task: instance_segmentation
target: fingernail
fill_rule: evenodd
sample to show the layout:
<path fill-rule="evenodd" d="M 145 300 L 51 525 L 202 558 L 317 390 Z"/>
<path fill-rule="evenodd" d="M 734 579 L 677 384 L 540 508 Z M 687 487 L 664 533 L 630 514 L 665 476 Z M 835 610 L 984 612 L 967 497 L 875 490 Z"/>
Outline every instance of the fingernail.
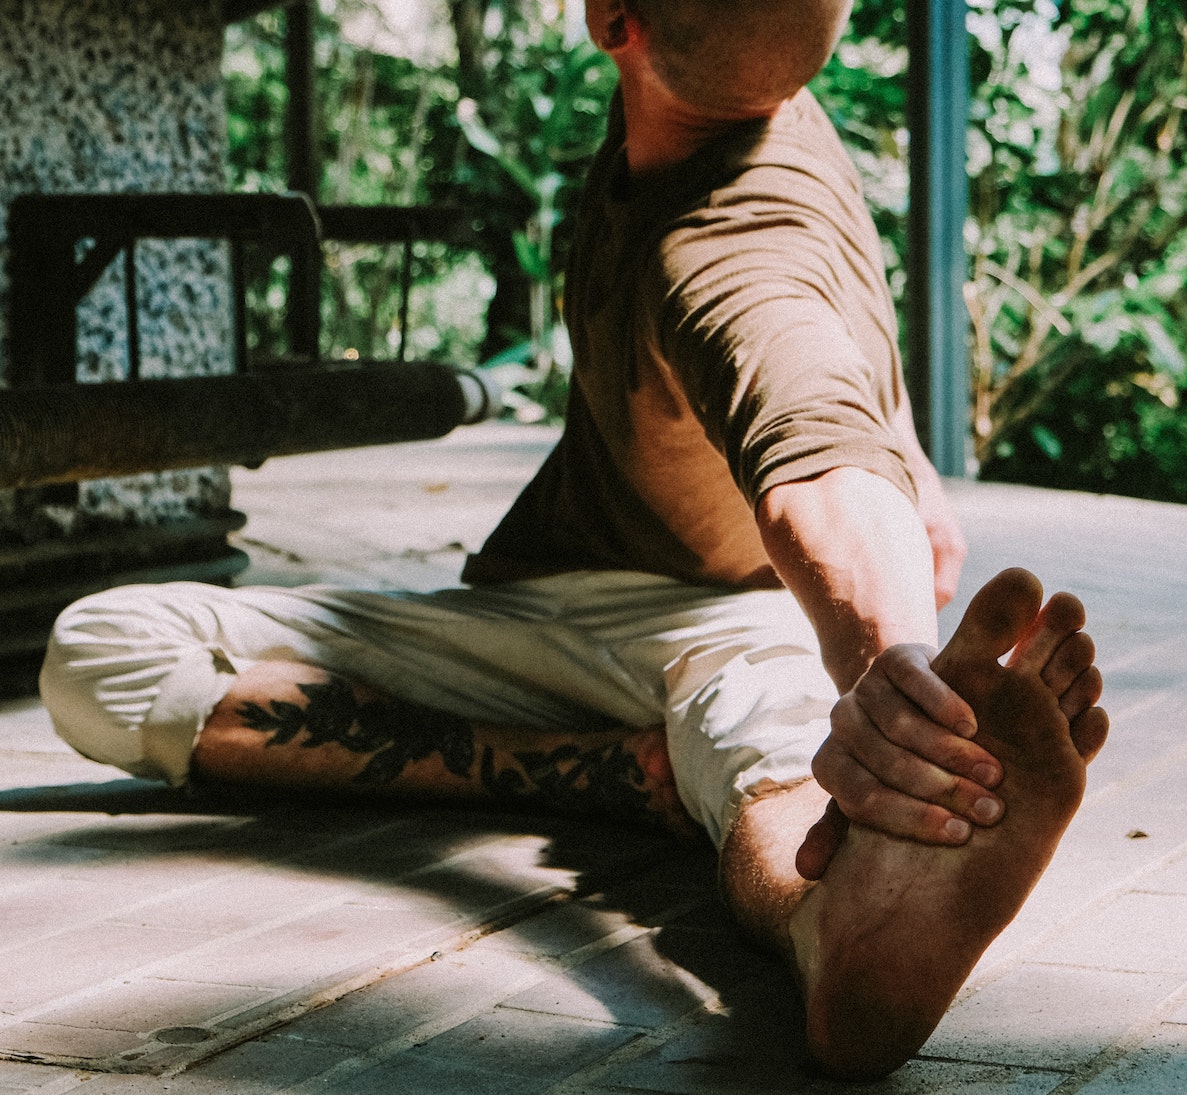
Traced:
<path fill-rule="evenodd" d="M 977 821 L 985 824 L 989 824 L 997 820 L 1002 811 L 1001 805 L 998 800 L 988 797 L 982 797 L 975 802 L 972 811 Z"/>
<path fill-rule="evenodd" d="M 954 729 L 957 734 L 963 738 L 970 739 L 974 737 L 977 731 L 976 725 L 972 722 L 967 720 L 961 720 L 955 725 Z"/>
<path fill-rule="evenodd" d="M 967 840 L 971 833 L 971 825 L 965 820 L 958 818 L 952 818 L 945 824 L 945 830 L 948 836 L 954 841 L 961 842 Z"/>
<path fill-rule="evenodd" d="M 975 766 L 972 772 L 972 777 L 978 784 L 988 787 L 994 786 L 998 781 L 1000 777 L 1000 770 L 994 766 L 987 763 L 982 763 Z"/>

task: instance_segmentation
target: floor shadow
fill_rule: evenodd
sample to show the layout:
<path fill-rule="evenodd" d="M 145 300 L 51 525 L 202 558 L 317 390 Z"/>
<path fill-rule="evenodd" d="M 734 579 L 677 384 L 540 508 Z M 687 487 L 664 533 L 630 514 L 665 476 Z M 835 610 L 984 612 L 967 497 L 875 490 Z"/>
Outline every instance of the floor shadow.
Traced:
<path fill-rule="evenodd" d="M 6 854 L 25 861 L 53 857 L 46 845 L 95 848 L 123 859 L 169 862 L 175 855 L 197 851 L 233 860 L 407 888 L 459 906 L 507 909 L 496 930 L 531 932 L 534 911 L 521 879 L 494 877 L 481 851 L 511 837 L 543 838 L 542 865 L 572 875 L 576 884 L 564 897 L 579 922 L 587 917 L 592 927 L 609 912 L 650 931 L 644 939 L 606 951 L 564 972 L 564 979 L 599 1002 L 610 1021 L 647 1030 L 674 1025 L 675 1034 L 624 1065 L 630 1085 L 688 1092 L 727 1081 L 743 1090 L 783 1089 L 803 1064 L 802 1017 L 794 984 L 780 960 L 756 951 L 740 936 L 718 895 L 714 852 L 708 842 L 588 819 L 420 805 L 390 805 L 216 786 L 176 790 L 136 779 L 0 790 L 0 814 L 76 814 L 64 828 L 7 846 Z M 128 824 L 128 818 L 156 818 L 156 823 Z"/>

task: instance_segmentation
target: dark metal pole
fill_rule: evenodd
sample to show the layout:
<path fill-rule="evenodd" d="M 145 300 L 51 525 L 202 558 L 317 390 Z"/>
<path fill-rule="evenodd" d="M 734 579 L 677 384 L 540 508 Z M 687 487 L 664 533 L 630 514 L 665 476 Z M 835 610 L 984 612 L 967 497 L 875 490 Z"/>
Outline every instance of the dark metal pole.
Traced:
<path fill-rule="evenodd" d="M 288 185 L 291 190 L 307 194 L 316 205 L 318 197 L 320 170 L 316 136 L 314 38 L 315 0 L 296 0 L 285 9 L 286 80 L 288 92 L 286 122 L 286 148 Z M 288 300 L 287 320 L 292 352 L 295 357 L 315 361 L 319 358 L 321 250 L 311 249 L 300 261 L 294 256 Z"/>
<path fill-rule="evenodd" d="M 908 88 L 908 122 L 910 130 L 910 203 L 908 227 L 907 298 L 907 375 L 920 438 L 940 473 L 959 477 L 966 473 L 969 441 L 968 312 L 962 296 L 968 267 L 963 238 L 968 199 L 965 144 L 968 113 L 968 59 L 965 0 L 907 0 L 909 63 Z"/>

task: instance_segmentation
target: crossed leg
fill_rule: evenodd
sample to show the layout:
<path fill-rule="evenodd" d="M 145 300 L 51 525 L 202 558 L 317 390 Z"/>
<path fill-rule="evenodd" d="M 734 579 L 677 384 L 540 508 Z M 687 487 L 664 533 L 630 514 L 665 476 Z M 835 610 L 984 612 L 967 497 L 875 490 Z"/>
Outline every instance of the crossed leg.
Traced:
<path fill-rule="evenodd" d="M 978 829 L 963 847 L 926 846 L 853 825 L 819 883 L 807 883 L 793 869 L 797 850 L 829 798 L 812 780 L 749 804 L 722 849 L 722 884 L 741 922 L 792 962 L 805 996 L 809 1046 L 818 1064 L 833 1075 L 856 1078 L 884 1075 L 906 1061 L 925 1041 L 987 946 L 1013 917 L 1049 861 L 1083 794 L 1086 764 L 1104 743 L 1108 718 L 1094 705 L 1102 688 L 1078 600 L 1059 593 L 1041 610 L 1042 587 L 1025 571 L 1006 571 L 980 592 L 933 667 L 975 710 L 979 727 L 976 740 L 1001 762 L 1006 816 L 992 828 Z M 673 789 L 660 728 L 541 732 L 475 723 L 395 700 L 300 663 L 262 662 L 242 674 L 209 719 L 192 754 L 194 774 L 242 783 L 328 788 L 391 796 L 533 801 L 549 807 L 657 819 L 678 828 L 689 825 Z"/>
<path fill-rule="evenodd" d="M 243 785 L 330 790 L 339 793 L 406 799 L 485 801 L 656 822 L 680 832 L 693 827 L 676 793 L 661 726 L 638 729 L 613 724 L 600 731 L 520 729 L 477 722 L 388 695 L 299 661 L 260 661 L 242 673 L 214 709 L 197 740 L 190 763 L 193 776 Z"/>
<path fill-rule="evenodd" d="M 1095 704 L 1101 688 L 1079 601 L 1059 593 L 1040 609 L 1042 588 L 1028 572 L 1013 569 L 998 576 L 975 597 L 954 636 L 933 664 L 938 674 L 971 704 L 979 720 L 976 740 L 1001 762 L 1005 775 L 998 789 L 1007 811 L 997 826 L 977 830 L 963 847 L 928 847 L 853 825 L 818 884 L 807 883 L 793 872 L 796 844 L 828 797 L 812 783 L 754 802 L 743 812 L 722 853 L 723 884 L 742 922 L 792 961 L 804 995 L 809 1049 L 820 1068 L 842 1078 L 871 1078 L 888 1073 L 906 1061 L 930 1035 L 985 948 L 1012 919 L 1049 862 L 1083 795 L 1086 764 L 1104 744 L 1108 718 Z M 1005 667 L 998 660 L 1014 649 Z"/>

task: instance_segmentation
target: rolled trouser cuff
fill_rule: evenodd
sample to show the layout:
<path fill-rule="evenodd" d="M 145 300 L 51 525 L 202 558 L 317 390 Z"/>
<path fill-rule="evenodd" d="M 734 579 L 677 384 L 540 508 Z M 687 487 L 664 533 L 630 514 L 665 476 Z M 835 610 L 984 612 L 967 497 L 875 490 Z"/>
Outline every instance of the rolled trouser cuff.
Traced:
<path fill-rule="evenodd" d="M 194 742 L 213 710 L 234 682 L 237 667 L 217 649 L 184 641 L 158 625 L 129 626 L 141 612 L 134 586 L 83 599 L 60 615 L 48 647 L 40 681 L 42 697 L 58 735 L 80 754 L 99 762 L 114 765 L 138 777 L 164 780 L 175 786 L 187 781 Z"/>

